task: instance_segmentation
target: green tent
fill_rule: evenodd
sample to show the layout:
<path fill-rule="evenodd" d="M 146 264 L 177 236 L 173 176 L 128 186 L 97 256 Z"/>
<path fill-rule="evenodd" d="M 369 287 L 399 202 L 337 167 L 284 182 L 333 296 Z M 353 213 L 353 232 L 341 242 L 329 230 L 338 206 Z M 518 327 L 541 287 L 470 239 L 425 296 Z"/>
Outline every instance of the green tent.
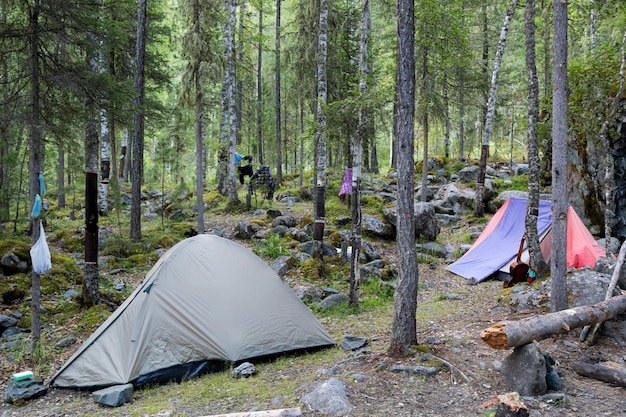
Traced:
<path fill-rule="evenodd" d="M 92 388 L 131 383 L 136 386 L 185 379 L 214 369 L 216 365 L 232 363 L 289 352 L 332 346 L 334 342 L 312 313 L 287 284 L 261 259 L 246 248 L 230 240 L 213 235 L 203 234 L 181 241 L 160 258 L 136 290 L 95 332 L 60 369 L 49 382 L 50 386 L 74 388 Z"/>

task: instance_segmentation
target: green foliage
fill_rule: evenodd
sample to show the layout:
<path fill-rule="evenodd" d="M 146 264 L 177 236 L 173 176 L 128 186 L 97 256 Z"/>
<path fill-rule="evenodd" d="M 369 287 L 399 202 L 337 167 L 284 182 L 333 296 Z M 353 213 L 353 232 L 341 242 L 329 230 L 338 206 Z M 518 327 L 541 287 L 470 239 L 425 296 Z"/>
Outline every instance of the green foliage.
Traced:
<path fill-rule="evenodd" d="M 494 179 L 494 186 L 497 192 L 501 192 L 511 190 L 528 191 L 528 175 L 523 173 L 522 175 L 518 175 L 505 179 Z"/>
<path fill-rule="evenodd" d="M 253 249 L 253 251 L 256 255 L 266 259 L 275 259 L 281 256 L 289 255 L 288 244 L 289 240 L 285 238 L 281 238 L 278 234 L 270 233 L 266 239 L 261 239 L 258 243 Z"/>

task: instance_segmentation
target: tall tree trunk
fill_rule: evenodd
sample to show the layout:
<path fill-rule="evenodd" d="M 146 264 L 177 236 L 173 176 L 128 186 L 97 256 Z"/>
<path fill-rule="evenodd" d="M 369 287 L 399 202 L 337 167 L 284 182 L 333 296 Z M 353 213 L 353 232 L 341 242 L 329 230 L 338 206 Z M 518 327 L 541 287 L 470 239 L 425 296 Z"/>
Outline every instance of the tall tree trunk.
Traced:
<path fill-rule="evenodd" d="M 616 116 L 619 109 L 619 104 L 624 94 L 625 78 L 626 56 L 626 30 L 623 35 L 621 50 L 622 57 L 619 78 L 619 89 L 608 110 L 607 116 L 602 126 L 600 133 L 600 137 L 604 146 L 607 151 L 605 165 L 606 163 L 604 180 L 605 184 L 605 237 L 607 253 L 609 253 L 608 248 L 611 238 L 613 232 L 612 227 L 614 223 L 615 211 L 613 203 L 613 197 L 615 182 L 615 165 L 614 152 L 615 146 L 614 141 L 609 133 L 609 128 L 615 121 Z"/>
<path fill-rule="evenodd" d="M 65 149 L 61 140 L 57 144 L 58 153 L 57 170 L 57 206 L 61 209 L 65 208 L 66 203 L 65 186 Z"/>
<path fill-rule="evenodd" d="M 475 201 L 474 214 L 477 217 L 482 217 L 484 213 L 485 176 L 486 172 L 487 159 L 489 155 L 489 149 L 491 133 L 493 126 L 493 122 L 495 111 L 497 92 L 497 78 L 499 73 L 510 21 L 518 0 L 511 0 L 511 2 L 504 21 L 501 32 L 492 73 L 489 97 L 487 102 L 481 150 L 481 155 L 479 165 L 479 173 L 477 181 Z"/>
<path fill-rule="evenodd" d="M 263 109 L 262 102 L 262 61 L 263 43 L 262 39 L 263 29 L 263 5 L 261 1 L 259 8 L 258 46 L 257 59 L 257 104 L 256 108 L 257 138 L 257 155 L 260 166 L 264 165 L 263 146 L 262 121 L 262 113 Z"/>
<path fill-rule="evenodd" d="M 424 137 L 423 146 L 423 158 L 421 182 L 420 197 L 420 201 L 426 202 L 427 198 L 427 188 L 428 166 L 428 151 L 429 129 L 429 107 L 428 102 L 425 102 L 422 107 L 423 115 L 423 139 Z M 428 48 L 424 46 L 423 51 L 422 93 L 422 99 L 428 96 L 427 90 L 429 86 L 428 79 Z"/>
<path fill-rule="evenodd" d="M 398 193 L 397 216 L 397 252 L 403 255 L 399 258 L 399 273 L 394 298 L 393 320 L 389 351 L 392 356 L 400 356 L 408 354 L 417 342 L 416 320 L 418 275 L 415 241 L 414 208 L 414 177 L 413 146 L 415 99 L 415 72 L 414 35 L 415 29 L 413 0 L 397 0 L 398 32 L 398 123 L 397 130 L 398 152 Z"/>
<path fill-rule="evenodd" d="M 552 230 L 551 269 L 551 310 L 554 312 L 566 309 L 568 305 L 567 296 L 566 265 L 567 217 L 567 143 L 568 129 L 567 112 L 568 108 L 567 99 L 567 13 L 567 0 L 554 0 L 554 51 L 553 84 L 553 116 L 552 137 L 553 141 L 552 166 Z"/>
<path fill-rule="evenodd" d="M 141 240 L 142 236 L 141 231 L 141 189 L 143 178 L 144 131 L 144 118 L 143 114 L 144 92 L 145 85 L 144 78 L 144 65 L 146 41 L 147 13 L 147 0 L 138 0 L 137 32 L 134 87 L 135 91 L 134 118 L 134 124 L 132 146 L 132 161 L 131 173 L 132 194 L 131 211 L 130 234 L 131 239 L 137 241 Z"/>
<path fill-rule="evenodd" d="M 327 77 L 326 70 L 328 45 L 327 40 L 329 5 L 329 0 L 320 0 L 318 35 L 317 98 L 317 109 L 316 156 L 316 185 L 314 215 L 314 231 L 313 236 L 315 243 L 314 255 L 320 257 L 321 246 L 325 224 L 325 206 L 327 150 L 326 149 L 326 119 L 325 108 L 327 101 Z"/>
<path fill-rule="evenodd" d="M 359 90 L 358 94 L 359 112 L 359 118 L 352 148 L 353 152 L 352 169 L 352 209 L 351 254 L 350 283 L 350 305 L 357 305 L 359 301 L 360 273 L 359 264 L 359 258 L 362 240 L 361 182 L 362 148 L 362 143 L 367 131 L 367 110 L 363 105 L 367 90 L 367 79 L 369 72 L 368 43 L 370 28 L 370 9 L 369 0 L 361 0 L 361 15 L 359 45 Z"/>
<path fill-rule="evenodd" d="M 528 121 L 527 126 L 528 160 L 529 166 L 527 211 L 525 223 L 527 242 L 530 258 L 530 267 L 539 277 L 543 277 L 549 270 L 541 251 L 537 228 L 540 193 L 541 186 L 539 181 L 540 165 L 539 159 L 537 126 L 539 110 L 539 94 L 538 81 L 535 58 L 535 0 L 527 0 L 525 14 L 525 27 L 526 67 L 528 79 Z"/>
<path fill-rule="evenodd" d="M 196 179 L 196 195 L 197 229 L 199 235 L 205 233 L 204 222 L 204 204 L 203 200 L 204 186 L 204 157 L 205 153 L 204 146 L 204 101 L 201 68 L 202 57 L 198 53 L 194 53 L 194 61 L 193 74 L 195 85 L 195 99 L 194 103 L 195 121 L 195 139 L 196 165 L 195 169 Z M 198 38 L 201 38 L 200 17 L 200 5 L 199 0 L 193 0 L 193 30 Z"/>
<path fill-rule="evenodd" d="M 8 132 L 10 120 L 0 122 L 0 222 L 4 222 L 10 220 L 10 183 L 11 185 L 10 177 L 9 164 L 5 163 L 8 159 L 10 145 Z M 0 59 L 0 77 L 5 80 L 8 80 L 8 66 L 7 59 Z M 4 82 L 2 85 L 0 100 L 8 103 L 9 93 L 8 83 Z M 4 28 L 7 22 L 7 18 L 6 7 L 3 3 L 0 7 L 0 22 Z"/>
<path fill-rule="evenodd" d="M 465 94 L 464 90 L 465 84 L 465 68 L 463 64 L 457 65 L 458 71 L 458 87 L 459 122 L 459 160 L 464 160 L 465 131 L 464 119 L 465 117 Z M 463 3 L 462 10 L 461 29 L 463 33 L 465 30 L 465 3 Z"/>
<path fill-rule="evenodd" d="M 29 199 L 32 208 L 36 196 L 41 192 L 38 176 L 43 170 L 43 136 L 40 123 L 40 79 L 39 42 L 40 30 L 39 23 L 40 1 L 34 0 L 31 10 L 29 26 L 31 55 L 30 59 L 31 83 L 31 114 L 29 138 Z M 39 346 L 41 334 L 41 317 L 40 313 L 41 293 L 40 275 L 32 270 L 31 277 L 31 353 L 34 353 Z M 40 232 L 40 217 L 32 218 L 32 240 L 34 244 L 38 239 Z"/>
<path fill-rule="evenodd" d="M 99 288 L 98 245 L 98 188 L 99 132 L 101 120 L 101 115 L 96 102 L 88 96 L 86 104 L 86 122 L 84 143 L 85 161 L 85 248 L 84 254 L 85 258 L 82 293 L 82 301 L 84 305 L 95 305 L 100 303 Z M 95 36 L 89 35 L 90 43 L 93 50 L 88 53 L 88 67 L 94 73 L 99 72 L 99 65 L 97 61 L 96 41 Z"/>
<path fill-rule="evenodd" d="M 276 23 L 275 44 L 276 48 L 275 57 L 275 70 L 276 82 L 275 86 L 276 94 L 275 98 L 276 118 L 276 151 L 277 155 L 276 180 L 277 185 L 282 183 L 282 155 L 281 134 L 282 136 L 281 127 L 281 85 L 280 50 L 281 0 L 276 0 Z"/>
<path fill-rule="evenodd" d="M 236 81 L 235 52 L 235 44 L 234 31 L 236 19 L 236 4 L 235 0 L 226 0 L 227 16 L 227 29 L 225 33 L 226 61 L 227 75 L 229 79 L 227 92 L 229 137 L 228 158 L 228 177 L 227 175 L 229 205 L 234 206 L 241 204 L 238 197 L 238 187 L 235 178 L 235 168 L 234 157 L 237 140 L 236 101 Z"/>
<path fill-rule="evenodd" d="M 247 13 L 246 9 L 247 9 L 245 0 L 241 0 L 239 18 L 237 51 L 236 62 L 243 66 L 244 48 L 244 39 L 245 35 L 244 31 L 245 27 L 244 23 Z M 236 82 L 236 145 L 242 145 L 242 137 L 241 133 L 242 127 L 242 117 L 243 95 L 243 82 Z"/>
<path fill-rule="evenodd" d="M 448 85 L 447 77 L 444 73 L 443 84 L 443 95 L 444 117 L 444 154 L 445 158 L 449 158 L 450 152 L 450 121 L 449 108 Z"/>

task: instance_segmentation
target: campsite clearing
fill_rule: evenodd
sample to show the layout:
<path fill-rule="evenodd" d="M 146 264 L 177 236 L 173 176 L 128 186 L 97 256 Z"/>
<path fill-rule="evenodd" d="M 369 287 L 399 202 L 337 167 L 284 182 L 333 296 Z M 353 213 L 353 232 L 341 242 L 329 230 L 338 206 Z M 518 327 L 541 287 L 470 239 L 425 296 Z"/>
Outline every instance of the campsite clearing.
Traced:
<path fill-rule="evenodd" d="M 130 403 L 116 409 L 106 408 L 94 403 L 88 391 L 53 388 L 43 397 L 20 405 L 0 404 L 0 414 L 6 417 L 89 416 L 193 417 L 251 411 L 301 407 L 303 416 L 320 417 L 329 415 L 311 410 L 300 402 L 300 398 L 311 391 L 312 383 L 334 377 L 346 382 L 353 417 L 388 416 L 437 416 L 441 417 L 494 416 L 495 407 L 482 405 L 507 392 L 504 378 L 496 369 L 511 349 L 493 350 L 480 339 L 480 331 L 502 320 L 517 320 L 540 312 L 513 313 L 504 302 L 502 282 L 488 280 L 477 285 L 468 285 L 466 279 L 445 270 L 445 262 L 420 264 L 417 321 L 419 353 L 410 358 L 394 359 L 387 355 L 391 327 L 393 303 L 391 298 L 380 300 L 370 308 L 366 299 L 360 312 L 329 314 L 315 313 L 320 322 L 338 344 L 346 334 L 368 337 L 369 344 L 365 352 L 345 352 L 338 348 L 325 349 L 308 355 L 284 356 L 267 362 L 255 363 L 259 374 L 249 378 L 233 379 L 228 371 L 203 376 L 180 383 L 148 387 L 135 391 Z M 596 345 L 590 347 L 578 341 L 578 329 L 558 337 L 539 341 L 540 347 L 557 361 L 557 370 L 562 378 L 564 390 L 548 397 L 523 400 L 533 417 L 592 417 L 626 414 L 626 396 L 623 388 L 578 375 L 573 368 L 574 363 L 594 361 L 604 363 L 626 361 L 624 349 L 606 337 L 599 337 Z M 391 365 L 417 366 L 426 364 L 442 368 L 436 376 L 428 377 L 389 372 Z M 384 258 L 397 258 L 394 244 L 379 243 Z M 298 274 L 285 278 L 290 287 L 305 283 Z M 437 361 L 436 356 L 469 377 L 469 383 L 449 366 Z M 57 367 L 64 363 L 75 346 L 58 359 Z M 2 381 L 9 381 L 10 375 L 5 374 Z M 137 286 L 143 277 L 135 277 Z"/>

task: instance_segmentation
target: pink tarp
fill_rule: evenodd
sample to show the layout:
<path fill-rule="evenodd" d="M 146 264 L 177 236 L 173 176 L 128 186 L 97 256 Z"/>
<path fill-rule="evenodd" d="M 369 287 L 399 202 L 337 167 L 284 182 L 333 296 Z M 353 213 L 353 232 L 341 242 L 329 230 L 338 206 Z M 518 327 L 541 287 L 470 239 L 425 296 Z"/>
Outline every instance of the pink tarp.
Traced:
<path fill-rule="evenodd" d="M 448 266 L 448 270 L 467 279 L 473 278 L 479 281 L 483 281 L 508 264 L 516 258 L 522 236 L 525 232 L 526 199 L 518 198 L 510 198 L 498 211 L 492 218 L 470 249 L 454 263 Z M 567 267 L 579 268 L 585 266 L 593 266 L 599 256 L 606 256 L 603 248 L 599 246 L 573 209 L 569 206 L 568 211 L 567 234 Z M 539 236 L 543 236 L 542 249 L 545 259 L 549 262 L 551 245 L 549 230 L 551 226 L 551 202 L 542 200 L 539 205 L 538 232 Z"/>

